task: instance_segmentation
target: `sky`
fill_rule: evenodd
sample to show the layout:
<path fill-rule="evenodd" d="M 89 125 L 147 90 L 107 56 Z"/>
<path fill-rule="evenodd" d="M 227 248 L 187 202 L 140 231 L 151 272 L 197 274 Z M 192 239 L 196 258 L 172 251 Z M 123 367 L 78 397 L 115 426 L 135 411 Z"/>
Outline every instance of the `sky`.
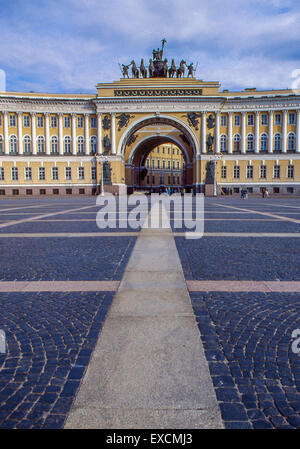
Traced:
<path fill-rule="evenodd" d="M 142 57 L 147 62 L 152 55 L 152 50 L 160 46 L 162 38 L 166 38 L 165 55 L 169 61 L 173 58 L 177 64 L 183 59 L 197 67 L 196 78 L 208 81 L 220 81 L 222 89 L 239 90 L 251 87 L 263 89 L 290 88 L 300 67 L 300 0 L 120 0 L 0 0 L 0 69 L 6 74 L 6 87 L 8 91 L 68 93 L 96 93 L 95 85 L 100 82 L 111 82 L 120 78 L 121 74 L 118 64 L 129 63 L 133 59 L 139 64 Z"/>

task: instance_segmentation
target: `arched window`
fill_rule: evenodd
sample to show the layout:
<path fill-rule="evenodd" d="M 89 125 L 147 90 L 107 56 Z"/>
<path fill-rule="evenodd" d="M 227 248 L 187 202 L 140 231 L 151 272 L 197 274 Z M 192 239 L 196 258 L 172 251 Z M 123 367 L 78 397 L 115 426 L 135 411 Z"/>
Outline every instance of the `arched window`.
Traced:
<path fill-rule="evenodd" d="M 91 154 L 95 154 L 97 151 L 97 138 L 96 136 L 92 136 L 91 139 L 90 143 L 91 147 Z"/>
<path fill-rule="evenodd" d="M 234 150 L 235 152 L 239 152 L 240 150 L 240 136 L 239 134 L 235 134 L 234 137 Z"/>
<path fill-rule="evenodd" d="M 53 153 L 57 153 L 58 151 L 58 138 L 55 136 L 54 135 L 51 139 L 51 152 Z"/>
<path fill-rule="evenodd" d="M 31 151 L 31 140 L 30 136 L 25 136 L 24 139 L 24 153 L 30 153 Z"/>
<path fill-rule="evenodd" d="M 71 138 L 68 136 L 67 135 L 64 139 L 64 152 L 66 153 L 70 153 L 71 151 Z"/>
<path fill-rule="evenodd" d="M 226 152 L 227 150 L 227 139 L 226 135 L 221 135 L 220 142 L 220 146 L 221 152 Z"/>
<path fill-rule="evenodd" d="M 289 132 L 288 139 L 288 150 L 290 151 L 294 151 L 295 149 L 295 134 L 291 132 L 290 134 Z"/>
<path fill-rule="evenodd" d="M 10 136 L 10 152 L 12 153 L 16 153 L 17 151 L 17 139 L 15 135 L 11 135 L 13 136 Z"/>
<path fill-rule="evenodd" d="M 267 134 L 265 133 L 264 132 L 261 136 L 261 141 L 260 150 L 263 151 L 267 151 Z"/>
<path fill-rule="evenodd" d="M 0 153 L 3 153 L 3 138 L 1 134 L 0 137 Z"/>
<path fill-rule="evenodd" d="M 281 151 L 281 137 L 280 133 L 276 133 L 274 137 L 274 150 L 277 151 Z"/>
<path fill-rule="evenodd" d="M 247 151 L 251 152 L 252 151 L 254 150 L 254 135 L 252 134 L 248 134 L 247 139 Z"/>
<path fill-rule="evenodd" d="M 78 137 L 77 145 L 77 149 L 78 153 L 84 153 L 84 138 L 81 136 Z"/>
<path fill-rule="evenodd" d="M 43 136 L 39 136 L 38 139 L 37 144 L 38 142 L 38 153 L 44 153 L 45 146 L 44 145 L 44 138 Z"/>

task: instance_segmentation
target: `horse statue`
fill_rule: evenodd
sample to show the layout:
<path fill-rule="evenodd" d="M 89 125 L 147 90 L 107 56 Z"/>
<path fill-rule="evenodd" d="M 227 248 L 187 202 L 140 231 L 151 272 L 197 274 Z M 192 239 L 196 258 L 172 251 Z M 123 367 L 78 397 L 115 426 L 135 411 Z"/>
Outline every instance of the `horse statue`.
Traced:
<path fill-rule="evenodd" d="M 132 60 L 130 64 L 132 66 L 131 71 L 132 69 L 132 74 L 133 78 L 139 78 L 139 69 L 138 69 L 134 60 Z"/>
<path fill-rule="evenodd" d="M 147 78 L 147 70 L 144 64 L 144 59 L 141 59 L 140 72 L 143 78 Z"/>
<path fill-rule="evenodd" d="M 174 78 L 174 74 L 175 75 L 177 70 L 176 67 L 174 60 L 175 59 L 172 59 L 172 63 L 170 68 L 169 69 L 169 76 L 170 78 Z"/>
<path fill-rule="evenodd" d="M 177 78 L 180 78 L 184 77 L 185 72 L 185 68 L 186 62 L 187 61 L 181 60 L 179 67 L 177 70 Z"/>
<path fill-rule="evenodd" d="M 155 69 L 154 64 L 152 58 L 150 58 L 149 61 L 149 76 L 150 78 L 153 77 Z"/>

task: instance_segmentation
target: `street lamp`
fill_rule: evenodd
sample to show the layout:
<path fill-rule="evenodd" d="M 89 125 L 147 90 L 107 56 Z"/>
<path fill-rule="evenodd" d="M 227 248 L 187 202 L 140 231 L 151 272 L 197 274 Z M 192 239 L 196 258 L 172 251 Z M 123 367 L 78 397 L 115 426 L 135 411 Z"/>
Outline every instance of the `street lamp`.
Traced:
<path fill-rule="evenodd" d="M 214 164 L 214 176 L 213 191 L 213 195 L 214 197 L 217 196 L 217 189 L 216 174 L 216 170 L 217 162 L 222 159 L 222 155 L 214 155 L 209 157 L 210 161 L 212 161 Z"/>
<path fill-rule="evenodd" d="M 109 157 L 101 155 L 97 155 L 96 158 L 97 162 L 100 162 L 101 164 L 101 196 L 104 196 L 104 185 L 103 172 L 103 168 L 104 162 L 105 162 L 109 161 Z"/>

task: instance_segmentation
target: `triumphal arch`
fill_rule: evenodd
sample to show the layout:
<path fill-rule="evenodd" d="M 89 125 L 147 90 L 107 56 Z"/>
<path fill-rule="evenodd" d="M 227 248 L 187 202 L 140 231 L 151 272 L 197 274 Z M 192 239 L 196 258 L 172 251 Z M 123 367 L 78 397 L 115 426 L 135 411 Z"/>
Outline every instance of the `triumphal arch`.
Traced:
<path fill-rule="evenodd" d="M 161 48 L 153 50 L 151 59 L 144 58 L 138 63 L 133 60 L 121 66 L 122 79 L 109 83 L 98 83 L 96 95 L 74 94 L 52 94 L 13 92 L 0 92 L 0 195 L 97 194 L 103 188 L 114 193 L 131 192 L 141 187 L 141 182 L 150 171 L 145 162 L 150 152 L 155 148 L 171 144 L 180 149 L 185 160 L 182 186 L 188 191 L 203 192 L 208 195 L 219 194 L 238 194 L 242 188 L 247 188 L 250 193 L 259 193 L 267 187 L 272 194 L 300 194 L 300 92 L 294 89 L 259 91 L 251 87 L 239 92 L 221 91 L 219 81 L 204 81 L 195 77 L 194 63 L 187 60 L 168 59 L 163 38 Z"/>

